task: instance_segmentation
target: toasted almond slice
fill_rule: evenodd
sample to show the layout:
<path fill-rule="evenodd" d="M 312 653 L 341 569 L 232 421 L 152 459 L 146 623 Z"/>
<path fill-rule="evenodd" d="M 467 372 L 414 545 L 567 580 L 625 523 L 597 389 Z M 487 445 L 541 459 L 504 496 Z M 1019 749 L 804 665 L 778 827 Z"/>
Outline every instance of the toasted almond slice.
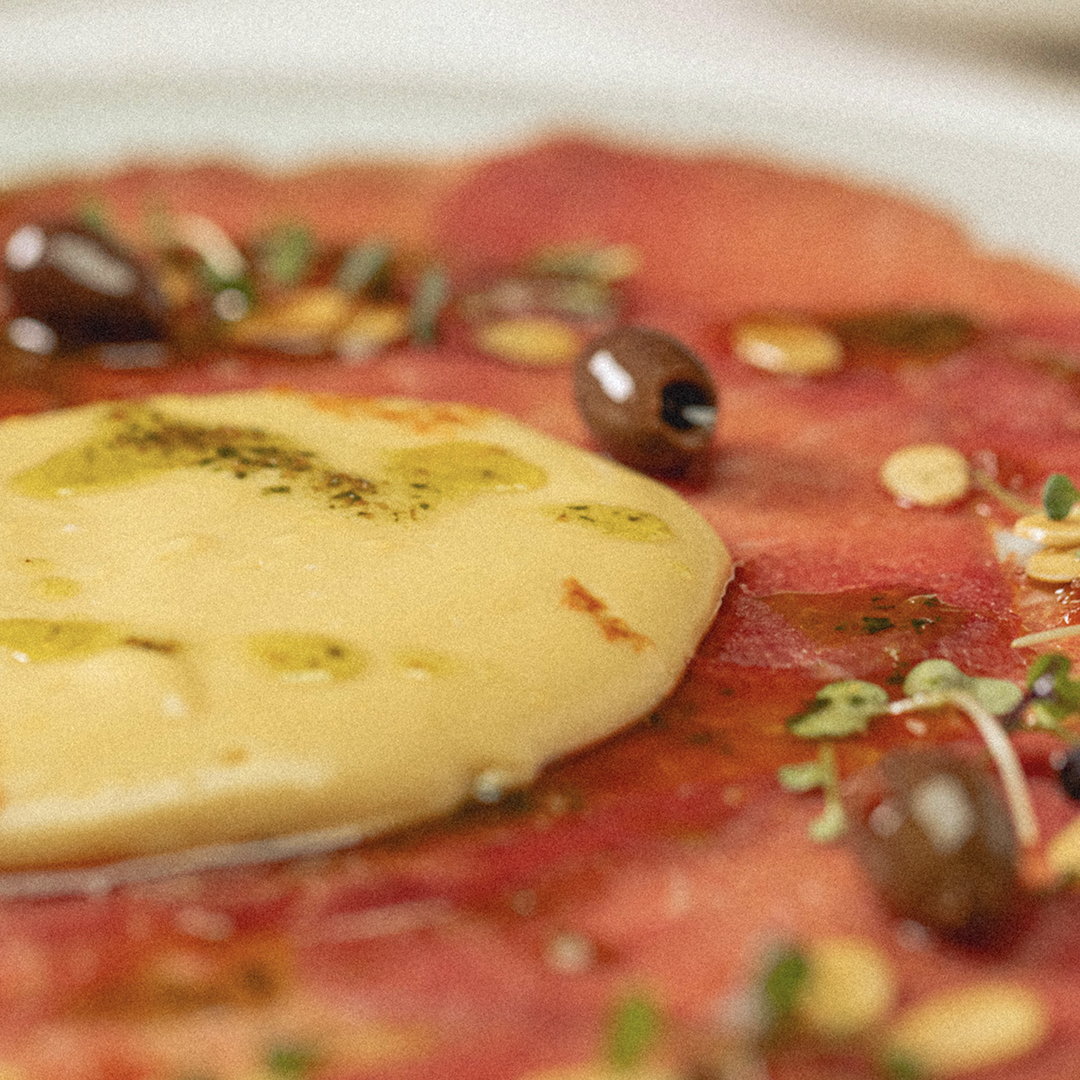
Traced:
<path fill-rule="evenodd" d="M 1012 527 L 1019 536 L 1035 540 L 1051 548 L 1068 548 L 1080 545 L 1080 519 L 1071 516 L 1059 521 L 1052 520 L 1045 514 L 1039 513 L 1022 517 Z"/>
<path fill-rule="evenodd" d="M 966 458 L 956 449 L 948 445 L 931 443 L 907 446 L 896 451 L 887 458 L 880 470 L 880 479 L 887 490 L 900 502 L 906 505 L 931 508 L 947 506 L 964 497 L 970 488 L 970 469 Z"/>
<path fill-rule="evenodd" d="M 1076 818 L 1056 834 L 1047 845 L 1046 858 L 1051 871 L 1060 877 L 1080 878 L 1080 818 Z"/>
<path fill-rule="evenodd" d="M 888 958 L 870 942 L 859 938 L 828 938 L 813 943 L 808 952 L 808 980 L 799 1003 L 800 1016 L 813 1030 L 828 1038 L 846 1038 L 860 1033 L 879 1021 L 891 1007 L 895 994 L 895 980 Z"/>
<path fill-rule="evenodd" d="M 1050 1023 L 1041 997 L 1027 987 L 1007 982 L 986 982 L 948 991 L 913 1006 L 896 1022 L 888 1041 L 888 1048 L 892 1056 L 910 1062 L 935 1078 L 956 1076 L 980 1069 L 995 1067 L 1020 1058 L 1038 1048 L 1047 1036 Z"/>
<path fill-rule="evenodd" d="M 241 344 L 285 347 L 292 351 L 312 351 L 322 347 L 327 335 L 334 333 L 349 317 L 353 303 L 343 292 L 332 288 L 313 288 L 299 291 L 280 303 L 264 309 L 258 309 L 252 314 L 235 322 L 231 330 L 232 339 Z"/>
<path fill-rule="evenodd" d="M 1065 549 L 1049 549 L 1037 552 L 1029 557 L 1025 565 L 1025 571 L 1030 578 L 1046 583 L 1063 584 L 1080 577 L 1080 547 Z"/>
<path fill-rule="evenodd" d="M 404 340 L 409 330 L 408 310 L 403 305 L 387 304 L 364 306 L 348 322 L 337 341 L 337 352 L 345 358 L 366 357 L 396 342 Z"/>
<path fill-rule="evenodd" d="M 547 317 L 525 316 L 499 320 L 486 325 L 477 332 L 477 342 L 483 351 L 514 363 L 541 366 L 557 365 L 571 362 L 582 348 L 583 340 L 579 333 L 561 321 Z"/>
<path fill-rule="evenodd" d="M 745 363 L 777 374 L 812 375 L 823 374 L 840 368 L 843 358 L 842 344 L 831 332 L 808 322 L 784 316 L 769 316 L 744 320 L 734 328 L 732 345 L 736 356 Z"/>

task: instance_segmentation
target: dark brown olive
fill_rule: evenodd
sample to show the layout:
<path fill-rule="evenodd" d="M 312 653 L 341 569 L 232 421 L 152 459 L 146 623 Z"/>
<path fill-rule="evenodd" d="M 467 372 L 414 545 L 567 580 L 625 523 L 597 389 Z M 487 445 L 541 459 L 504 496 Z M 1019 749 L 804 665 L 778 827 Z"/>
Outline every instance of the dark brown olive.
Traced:
<path fill-rule="evenodd" d="M 13 318 L 7 335 L 16 344 L 40 352 L 79 348 L 96 344 L 159 341 L 166 337 L 165 303 L 153 280 L 132 256 L 111 239 L 73 223 L 24 224 L 9 237 L 4 250 L 4 282 L 12 298 Z"/>
<path fill-rule="evenodd" d="M 643 328 L 623 327 L 594 339 L 577 360 L 573 379 L 578 407 L 597 442 L 616 459 L 641 471 L 662 475 L 679 475 L 708 453 L 716 421 L 717 395 L 708 371 L 688 349 L 666 334 Z"/>
<path fill-rule="evenodd" d="M 986 943 L 1002 928 L 1016 907 L 1019 896 L 1016 834 L 1006 805 L 988 773 L 942 749 L 898 750 L 882 759 L 871 793 L 855 816 L 855 844 L 865 867 L 890 907 L 902 918 L 912 919 L 944 937 L 971 943 Z"/>

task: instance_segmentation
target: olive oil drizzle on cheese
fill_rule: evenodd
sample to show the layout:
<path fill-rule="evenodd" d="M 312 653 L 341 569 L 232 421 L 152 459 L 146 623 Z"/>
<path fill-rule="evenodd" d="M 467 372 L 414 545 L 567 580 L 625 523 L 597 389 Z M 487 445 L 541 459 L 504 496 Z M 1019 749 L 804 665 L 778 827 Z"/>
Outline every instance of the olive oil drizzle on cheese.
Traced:
<path fill-rule="evenodd" d="M 290 681 L 323 681 L 349 679 L 359 675 L 366 665 L 366 657 L 358 650 L 338 640 L 320 635 L 292 632 L 276 632 L 253 635 L 249 640 L 249 646 L 253 655 L 281 678 Z"/>
<path fill-rule="evenodd" d="M 332 468 L 314 452 L 256 427 L 207 426 L 174 419 L 160 412 L 139 405 L 118 408 L 108 415 L 97 437 L 57 453 L 12 478 L 11 485 L 18 494 L 45 499 L 88 493 L 151 480 L 169 470 L 194 468 L 229 474 L 240 480 L 263 479 L 262 493 L 274 497 L 305 491 L 323 499 L 330 508 L 351 510 L 357 516 L 385 523 L 401 523 L 418 520 L 448 500 L 462 500 L 487 492 L 533 491 L 547 482 L 544 470 L 497 445 L 461 440 L 396 450 L 385 455 L 384 476 L 377 480 Z"/>
<path fill-rule="evenodd" d="M 176 641 L 160 640 L 139 636 L 120 624 L 87 620 L 53 620 L 29 618 L 0 618 L 0 650 L 22 663 L 35 663 L 84 658 L 115 648 L 125 647 L 163 654 L 174 654 L 180 647 Z"/>

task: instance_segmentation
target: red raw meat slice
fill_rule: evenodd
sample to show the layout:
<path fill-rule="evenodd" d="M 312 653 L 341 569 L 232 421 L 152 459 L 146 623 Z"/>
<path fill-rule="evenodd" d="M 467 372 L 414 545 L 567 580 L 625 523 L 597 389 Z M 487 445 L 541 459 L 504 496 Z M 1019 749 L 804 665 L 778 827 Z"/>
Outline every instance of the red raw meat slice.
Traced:
<path fill-rule="evenodd" d="M 273 1045 L 310 1045 L 329 1055 L 317 1078 L 509 1078 L 601 1054 L 607 1013 L 624 993 L 645 991 L 664 1007 L 677 1031 L 702 1032 L 776 944 L 850 933 L 876 941 L 896 966 L 902 1004 L 994 974 L 1036 987 L 1051 1014 L 1052 1036 L 1038 1053 L 992 1073 L 1000 1080 L 1067 1076 L 1080 1046 L 1079 987 L 1069 963 L 1080 945 L 1075 893 L 1042 904 L 1011 951 L 986 955 L 912 938 L 885 914 L 847 846 L 811 844 L 805 832 L 821 798 L 780 793 L 775 768 L 814 757 L 815 746 L 788 733 L 784 722 L 833 677 L 887 678 L 927 655 L 947 656 L 966 670 L 1021 679 L 1029 656 L 1009 647 L 1021 630 L 1053 625 L 1076 601 L 1032 589 L 994 555 L 993 528 L 1009 517 L 980 492 L 949 511 L 901 510 L 878 485 L 877 470 L 890 451 L 916 441 L 948 441 L 1035 500 L 1048 471 L 1080 474 L 1074 349 L 1080 341 L 1080 289 L 1054 275 L 977 251 L 954 225 L 901 199 L 771 167 L 703 156 L 675 158 L 564 139 L 474 165 L 336 168 L 271 179 L 230 167 L 149 168 L 10 194 L 0 201 L 0 233 L 30 217 L 61 216 L 87 196 L 100 197 L 132 237 L 149 200 L 210 217 L 238 236 L 296 216 L 336 244 L 386 234 L 414 253 L 441 256 L 458 282 L 513 264 L 542 244 L 588 240 L 634 244 L 644 264 L 630 288 L 630 317 L 675 333 L 697 349 L 721 388 L 719 446 L 707 478 L 682 489 L 728 541 L 739 569 L 721 614 L 674 695 L 647 721 L 550 768 L 527 793 L 324 859 L 214 872 L 82 898 L 0 904 L 0 1053 L 40 1080 L 171 1076 L 216 1059 L 222 1076 L 243 1074 Z M 401 348 L 356 366 L 222 351 L 180 366 L 139 372 L 63 363 L 4 392 L 4 411 L 171 391 L 195 393 L 284 384 L 315 392 L 462 399 L 503 409 L 557 436 L 589 445 L 564 369 L 524 369 L 483 357 L 455 338 L 437 349 Z M 740 365 L 727 345 L 730 319 L 767 308 L 837 314 L 913 306 L 962 310 L 987 324 L 976 343 L 952 357 L 915 365 L 856 365 L 819 381 L 782 379 Z M 875 719 L 871 735 L 837 747 L 845 776 L 914 736 L 902 717 Z M 1047 776 L 1034 780 L 1040 818 L 1049 833 L 1075 815 Z M 951 710 L 925 716 L 924 742 L 969 738 L 969 725 Z M 776 1076 L 832 1076 L 830 1064 L 779 1061 Z M 930 595 L 942 605 L 929 614 L 911 604 Z M 1048 745 L 1029 753 L 1047 775 Z"/>

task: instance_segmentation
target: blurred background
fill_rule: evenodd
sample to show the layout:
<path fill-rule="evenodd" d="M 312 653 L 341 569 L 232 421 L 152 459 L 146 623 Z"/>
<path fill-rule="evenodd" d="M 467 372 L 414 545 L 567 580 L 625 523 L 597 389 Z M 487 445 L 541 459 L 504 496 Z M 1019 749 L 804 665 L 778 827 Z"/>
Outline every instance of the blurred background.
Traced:
<path fill-rule="evenodd" d="M 723 149 L 783 160 L 909 191 L 955 214 L 994 247 L 1016 251 L 1080 276 L 1080 219 L 1076 195 L 1080 164 L 1080 2 L 1076 0 L 458 0 L 366 0 L 116 0 L 91 7 L 76 0 L 0 0 L 0 182 L 9 183 L 57 169 L 95 167 L 131 158 L 230 156 L 273 167 L 358 154 L 401 157 L 467 153 L 511 145 L 549 131 L 575 129 L 681 149 Z"/>

